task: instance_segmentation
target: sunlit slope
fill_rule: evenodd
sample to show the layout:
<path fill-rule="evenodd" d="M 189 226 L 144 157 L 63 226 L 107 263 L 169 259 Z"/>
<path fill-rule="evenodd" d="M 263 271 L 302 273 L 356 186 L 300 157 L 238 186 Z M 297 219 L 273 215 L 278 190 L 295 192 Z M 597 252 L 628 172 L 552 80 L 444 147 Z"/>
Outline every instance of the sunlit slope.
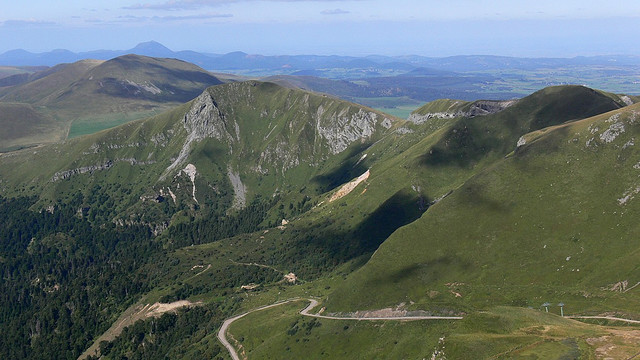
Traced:
<path fill-rule="evenodd" d="M 558 111 L 553 117 L 539 111 L 547 104 L 559 101 L 576 91 L 586 96 L 588 101 L 601 102 L 605 108 L 617 108 L 617 104 L 597 92 L 577 87 L 558 89 L 548 89 L 523 99 L 509 109 L 510 117 L 502 113 L 470 119 L 466 118 L 438 119 L 421 124 L 406 123 L 369 146 L 355 147 L 345 152 L 334 165 L 320 168 L 300 193 L 310 197 L 309 202 L 314 205 L 308 212 L 290 217 L 290 206 L 296 207 L 300 198 L 295 198 L 296 191 L 283 192 L 284 216 L 290 221 L 285 231 L 256 235 L 260 242 L 243 256 L 243 261 L 270 264 L 288 268 L 302 274 L 315 274 L 318 268 L 330 267 L 357 256 L 373 253 L 382 242 L 397 229 L 419 218 L 431 206 L 435 206 L 469 179 L 501 160 L 516 147 L 517 140 L 527 131 L 515 129 L 510 131 L 508 126 L 513 124 L 529 129 L 532 123 L 549 121 L 559 124 L 594 113 L 594 109 Z M 461 152 L 473 155 L 469 162 L 453 161 L 446 163 L 430 161 L 434 149 L 457 142 Z M 457 136 L 464 128 L 486 133 L 490 129 L 508 128 L 502 133 L 496 131 L 491 144 L 498 145 L 492 148 L 483 148 L 475 144 L 476 139 L 470 136 L 461 142 Z M 269 247 L 276 243 L 282 252 L 275 255 L 260 250 L 260 246 Z M 269 178 L 263 176 L 261 188 Z M 539 107 L 534 106 L 535 102 L 541 103 Z M 353 179 L 353 185 L 346 184 Z"/>
<path fill-rule="evenodd" d="M 185 209 L 229 208 L 240 209 L 248 205 L 257 196 L 269 198 L 295 192 L 293 196 L 297 199 L 322 193 L 351 179 L 350 174 L 333 171 L 344 161 L 392 131 L 396 120 L 378 112 L 350 103 L 302 91 L 286 89 L 270 83 L 248 82 L 211 87 L 194 100 L 173 110 L 149 119 L 127 124 L 117 128 L 32 151 L 6 154 L 0 159 L 0 169 L 3 179 L 1 186 L 3 193 L 10 196 L 19 194 L 40 195 L 42 206 L 79 197 L 86 206 L 114 215 L 103 202 L 112 203 L 120 216 L 128 209 L 154 223 L 168 222 L 172 213 Z M 96 203 L 94 197 L 101 194 L 111 200 Z"/>
<path fill-rule="evenodd" d="M 36 73 L 35 80 L 26 83 L 3 89 L 3 95 L 0 100 L 5 101 L 22 102 L 26 103 L 43 105 L 57 97 L 59 93 L 81 78 L 91 69 L 105 62 L 96 60 L 82 60 L 77 62 L 69 64 L 61 64 L 46 70 Z"/>
<path fill-rule="evenodd" d="M 91 133 L 130 121 L 143 118 L 169 109 L 197 97 L 206 87 L 222 83 L 217 78 L 195 65 L 180 60 L 155 58 L 133 55 L 125 55 L 108 61 L 84 60 L 70 64 L 63 64 L 42 72 L 33 81 L 2 89 L 0 101 L 4 102 L 25 103 L 33 106 L 41 116 L 53 119 L 57 126 L 54 130 L 45 121 L 40 127 L 26 127 L 21 131 L 31 133 L 33 137 L 22 140 L 11 139 L 25 146 L 40 142 L 45 143 L 61 140 L 69 135 L 72 137 Z M 14 119 L 19 124 L 21 119 Z"/>
<path fill-rule="evenodd" d="M 0 133 L 0 151 L 16 149 L 25 146 L 29 146 L 48 141 L 52 133 L 62 134 L 65 130 L 61 125 L 50 116 L 45 115 L 39 112 L 32 105 L 21 103 L 0 103 L 0 126 L 4 129 Z"/>
<path fill-rule="evenodd" d="M 459 311 L 501 304 L 538 307 L 545 302 L 566 304 L 565 313 L 580 313 L 610 311 L 638 313 L 638 287 L 631 288 L 640 281 L 638 261 L 640 254 L 640 227 L 637 222 L 640 206 L 636 198 L 640 190 L 640 155 L 635 140 L 640 130 L 640 106 L 633 106 L 584 120 L 548 128 L 527 134 L 513 147 L 514 153 L 475 175 L 442 201 L 434 205 L 417 221 L 398 230 L 380 247 L 370 261 L 329 297 L 328 309 L 337 310 L 376 308 L 403 303 L 415 303 L 421 308 Z"/>

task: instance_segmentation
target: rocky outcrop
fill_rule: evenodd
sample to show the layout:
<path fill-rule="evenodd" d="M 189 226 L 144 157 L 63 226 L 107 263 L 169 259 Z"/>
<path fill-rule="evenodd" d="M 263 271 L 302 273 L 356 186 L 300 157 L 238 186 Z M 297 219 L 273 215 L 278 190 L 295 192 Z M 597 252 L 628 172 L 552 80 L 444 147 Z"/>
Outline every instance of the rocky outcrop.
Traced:
<path fill-rule="evenodd" d="M 104 163 L 99 165 L 93 165 L 81 167 L 73 169 L 57 172 L 52 176 L 51 182 L 55 182 L 61 180 L 67 179 L 75 175 L 88 173 L 92 173 L 96 171 L 105 170 L 111 168 L 115 162 L 109 160 Z"/>
<path fill-rule="evenodd" d="M 219 140 L 228 140 L 232 142 L 233 138 L 226 128 L 226 117 L 218 107 L 209 91 L 205 91 L 195 99 L 190 109 L 185 115 L 183 119 L 183 124 L 190 138 L 196 141 L 206 138 L 215 138 Z"/>
<path fill-rule="evenodd" d="M 184 167 L 195 144 L 205 139 L 216 139 L 225 145 L 232 158 L 249 157 L 256 163 L 249 166 L 256 172 L 262 174 L 273 172 L 283 173 L 302 164 L 314 165 L 328 155 L 341 153 L 352 144 L 371 138 L 379 129 L 390 129 L 393 125 L 392 119 L 360 107 L 334 99 L 314 98 L 313 94 L 292 90 L 285 92 L 268 83 L 247 82 L 225 85 L 208 89 L 193 101 L 182 122 L 186 136 L 182 142 L 182 148 L 176 157 L 163 173 L 160 180 L 164 180 Z M 258 136 L 264 140 L 264 146 L 247 148 L 249 144 L 254 145 Z M 228 175 L 233 183 L 240 177 Z M 243 167 L 234 166 L 234 171 L 244 171 Z M 236 207 L 242 207 L 241 203 L 236 203 Z M 184 131 L 178 128 L 176 133 Z"/>
<path fill-rule="evenodd" d="M 354 142 L 371 137 L 374 133 L 379 120 L 378 114 L 362 109 L 348 116 L 348 108 L 343 109 L 340 113 L 326 114 L 323 105 L 318 107 L 316 114 L 316 126 L 318 134 L 325 140 L 330 150 L 333 154 L 337 154 L 345 150 L 348 146 Z M 385 117 L 380 124 L 386 128 L 391 128 L 391 121 Z"/>
<path fill-rule="evenodd" d="M 368 179 L 370 175 L 370 170 L 367 171 L 355 179 L 344 185 L 336 192 L 333 194 L 329 200 L 330 203 L 341 198 L 347 195 L 353 191 L 360 183 Z"/>
<path fill-rule="evenodd" d="M 232 185 L 234 192 L 234 196 L 232 208 L 235 209 L 243 209 L 246 205 L 246 197 L 247 189 L 245 185 L 241 181 L 239 173 L 233 171 L 230 166 L 228 169 L 228 177 Z"/>
<path fill-rule="evenodd" d="M 138 166 L 151 165 L 157 162 L 154 160 L 141 161 L 134 158 L 119 158 L 114 160 L 108 160 L 101 164 L 91 165 L 57 172 L 52 176 L 51 182 L 55 182 L 60 180 L 64 180 L 76 175 L 88 173 L 92 174 L 97 171 L 107 170 L 113 166 L 118 162 L 124 162 L 128 163 L 133 166 Z"/>
<path fill-rule="evenodd" d="M 468 109 L 461 110 L 461 109 L 451 111 L 439 112 L 434 112 L 423 114 L 414 113 L 409 116 L 408 120 L 417 124 L 421 124 L 426 122 L 431 119 L 449 119 L 459 117 L 470 117 L 490 115 L 501 111 L 515 104 L 517 100 L 500 101 L 480 100 L 472 103 Z"/>
<path fill-rule="evenodd" d="M 195 99 L 190 109 L 185 115 L 183 119 L 183 125 L 187 133 L 186 139 L 178 156 L 170 166 L 166 169 L 161 178 L 163 179 L 174 170 L 178 168 L 187 158 L 190 153 L 192 145 L 206 138 L 212 138 L 233 142 L 233 137 L 227 130 L 226 117 L 218 107 L 209 91 L 205 90 L 202 94 Z M 237 122 L 234 127 L 238 127 Z"/>

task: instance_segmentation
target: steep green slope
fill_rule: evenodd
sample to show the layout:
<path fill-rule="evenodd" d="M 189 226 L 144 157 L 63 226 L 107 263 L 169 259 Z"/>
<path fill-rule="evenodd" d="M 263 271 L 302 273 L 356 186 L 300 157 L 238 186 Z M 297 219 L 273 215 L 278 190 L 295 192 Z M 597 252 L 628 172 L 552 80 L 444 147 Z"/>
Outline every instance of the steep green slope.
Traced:
<path fill-rule="evenodd" d="M 513 155 L 500 161 L 467 181 L 444 200 L 433 206 L 417 221 L 395 232 L 378 250 L 367 265 L 352 275 L 344 285 L 329 297 L 327 308 L 337 310 L 375 308 L 410 302 L 419 308 L 468 310 L 502 304 L 539 307 L 543 302 L 566 303 L 565 313 L 616 311 L 637 315 L 638 301 L 637 290 L 630 288 L 640 281 L 637 262 L 640 245 L 635 241 L 640 233 L 635 217 L 640 210 L 636 201 L 639 156 L 634 144 L 638 131 L 638 105 L 591 118 L 530 133 L 521 139 Z M 558 106 L 548 105 L 543 108 L 558 110 Z"/>
<path fill-rule="evenodd" d="M 233 237 L 227 242 L 243 249 L 240 253 L 228 254 L 228 258 L 245 263 L 265 264 L 292 271 L 305 278 L 314 278 L 341 263 L 364 256 L 363 261 L 397 229 L 419 218 L 424 211 L 437 204 L 469 179 L 513 150 L 521 133 L 514 132 L 500 138 L 496 137 L 496 144 L 507 143 L 511 145 L 478 155 L 478 161 L 466 167 L 456 162 L 447 165 L 425 163 L 425 154 L 456 133 L 457 126 L 470 119 L 448 119 L 439 129 L 432 129 L 431 124 L 415 125 L 408 123 L 383 137 L 368 148 L 353 147 L 318 169 L 315 175 L 299 176 L 302 169 L 292 168 L 283 178 L 266 171 L 255 187 L 249 186 L 249 194 L 252 190 L 265 197 L 270 196 L 274 188 L 283 188 L 278 206 L 270 209 L 267 223 L 272 224 L 284 217 L 292 221 L 281 230 Z M 525 111 L 533 108 L 534 100 L 547 104 L 558 100 L 557 91 L 544 91 L 529 98 L 525 98 L 511 108 L 512 114 L 524 117 L 523 122 L 545 121 L 539 110 L 529 117 Z M 201 221 L 169 228 L 168 235 L 175 241 L 185 230 L 190 234 L 182 244 L 206 242 L 207 221 Z M 473 126 L 499 126 L 513 117 L 500 118 L 496 115 L 474 118 Z M 580 111 L 558 112 L 555 122 L 562 123 L 581 115 Z M 366 179 L 344 191 L 340 185 L 363 174 L 369 174 Z M 593 96 L 592 102 L 605 101 L 597 92 L 585 91 L 586 96 Z M 205 245 L 202 252 L 225 253 L 216 244 L 215 251 Z M 233 143 L 233 153 L 238 154 L 237 147 L 244 143 Z M 204 258 L 202 263 L 217 263 L 215 259 Z M 242 179 L 247 185 L 252 181 L 249 175 Z M 242 162 L 250 163 L 255 154 Z M 582 88 L 567 88 L 568 93 Z M 606 106 L 616 107 L 615 101 Z M 299 215 L 299 209 L 307 212 Z"/>
<path fill-rule="evenodd" d="M 287 182 L 305 184 L 306 188 L 284 187 L 275 213 L 290 220 L 288 224 L 197 246 L 186 247 L 171 254 L 165 263 L 173 264 L 160 283 L 175 283 L 158 289 L 156 294 L 164 294 L 166 301 L 181 299 L 219 299 L 235 295 L 245 300 L 241 306 L 248 310 L 260 305 L 294 296 L 329 295 L 325 303 L 328 311 L 351 311 L 401 306 L 406 309 L 423 309 L 437 313 L 471 312 L 464 322 L 451 326 L 420 324 L 351 325 L 324 321 L 307 333 L 289 334 L 298 316 L 291 312 L 286 317 L 270 316 L 247 317 L 250 327 L 242 326 L 237 338 L 248 353 L 260 357 L 293 353 L 311 357 L 334 356 L 364 357 L 403 352 L 389 347 L 370 349 L 366 340 L 372 336 L 387 336 L 412 349 L 406 354 L 428 356 L 430 351 L 441 350 L 438 338 L 446 335 L 447 358 L 462 358 L 472 350 L 481 358 L 517 356 L 539 356 L 550 358 L 593 356 L 593 351 L 583 337 L 599 334 L 600 330 L 521 309 L 492 308 L 497 304 L 539 307 L 545 301 L 567 303 L 566 312 L 610 310 L 609 301 L 621 303 L 624 296 L 592 286 L 576 296 L 571 288 L 564 297 L 556 282 L 535 286 L 517 283 L 529 273 L 522 271 L 503 280 L 503 270 L 519 266 L 513 259 L 526 261 L 532 267 L 536 260 L 510 255 L 522 246 L 492 235 L 491 258 L 479 243 L 467 250 L 468 243 L 459 243 L 444 236 L 450 231 L 469 232 L 480 213 L 502 220 L 498 202 L 480 192 L 476 200 L 483 206 L 458 216 L 461 190 L 520 154 L 539 133 L 525 134 L 540 124 L 560 124 L 621 106 L 613 99 L 585 88 L 570 87 L 544 90 L 497 114 L 472 118 L 435 119 L 422 124 L 407 123 L 394 128 L 369 146 L 352 146 L 321 165 L 313 176 L 300 176 L 295 167 L 283 172 Z M 431 150 L 457 141 L 475 157 L 469 162 L 431 163 L 426 161 Z M 207 222 L 197 220 L 167 229 L 164 235 L 176 241 L 183 230 L 188 232 L 191 243 L 197 243 L 205 233 Z M 491 129 L 507 128 L 491 136 L 495 145 L 488 149 L 475 146 L 476 136 L 460 142 L 455 135 L 465 126 L 481 133 Z M 242 147 L 240 164 L 233 155 L 230 162 L 241 168 L 248 168 L 256 155 L 237 141 L 232 143 L 233 152 Z M 563 266 L 567 257 L 591 263 L 573 253 L 575 242 L 570 239 L 554 250 Z M 198 341 L 188 336 L 191 351 L 211 351 L 211 334 L 201 334 Z M 113 356 L 130 355 L 126 350 L 134 342 L 121 337 L 116 340 Z M 280 279 L 292 270 L 303 283 L 299 286 L 286 286 Z M 436 230 L 422 225 L 426 219 L 449 221 L 448 227 Z M 594 106 L 579 108 L 561 106 L 563 99 L 577 99 Z M 348 192 L 340 185 L 362 174 L 368 175 Z M 260 185 L 270 178 L 282 181 L 269 170 L 257 187 L 264 195 L 271 186 Z M 457 258 L 459 253 L 486 261 L 478 266 Z M 299 215 L 296 193 L 311 197 Z M 423 240 L 424 234 L 444 233 L 438 241 Z M 505 160 L 523 135 L 517 155 Z M 543 110 L 550 104 L 556 104 L 557 112 L 552 115 Z M 351 275 L 372 253 L 377 249 L 369 263 Z M 156 348 L 152 338 L 144 337 L 148 349 Z M 340 335 L 346 331 L 354 341 L 345 343 Z M 502 265 L 488 273 L 493 258 Z M 258 286 L 253 290 L 242 290 L 239 285 Z M 491 309 L 489 313 L 475 313 L 478 308 Z M 509 233 L 507 218 L 501 231 Z M 586 304 L 584 294 L 596 302 Z M 226 130 L 235 128 L 232 122 L 227 122 Z M 425 257 L 428 263 L 413 264 Z M 509 183 L 513 173 L 501 180 Z M 536 219 L 535 212 L 527 212 L 527 216 Z M 551 280 L 553 274 L 550 269 L 545 276 Z M 235 91 L 220 97 L 227 100 Z"/>
<path fill-rule="evenodd" d="M 0 324 L 20 330 L 10 332 L 21 340 L 3 348 L 8 357 L 37 357 L 36 348 L 65 337 L 73 344 L 51 353 L 50 357 L 75 357 L 116 319 L 113 314 L 136 301 L 141 291 L 156 291 L 170 300 L 205 294 L 230 302 L 224 311 L 231 311 L 238 300 L 234 291 L 242 284 L 260 279 L 270 282 L 281 281 L 282 274 L 256 267 L 235 265 L 229 259 L 241 261 L 245 247 L 234 246 L 232 240 L 224 242 L 224 249 L 233 250 L 234 255 L 214 263 L 215 277 L 201 276 L 197 288 L 175 280 L 185 264 L 192 270 L 191 258 L 181 261 L 162 253 L 172 248 L 201 243 L 219 244 L 215 240 L 250 231 L 281 221 L 283 217 L 308 210 L 315 204 L 310 198 L 340 184 L 340 176 L 326 177 L 346 159 L 360 158 L 359 151 L 393 131 L 396 120 L 361 106 L 297 90 L 285 89 L 269 83 L 249 82 L 210 87 L 193 101 L 161 115 L 62 143 L 0 155 L 0 196 L 23 198 L 21 211 L 30 214 L 13 220 L 9 202 L 6 210 L 11 221 L 3 227 L 12 237 L 0 237 L 0 264 L 3 274 L 11 274 L 10 281 L 0 283 L 7 290 L 2 307 L 8 311 L 10 303 L 26 291 L 35 291 L 33 302 L 23 303 Z M 104 285 L 97 293 L 118 292 L 119 303 L 94 302 L 83 312 L 62 311 L 59 317 L 49 314 L 54 310 L 45 305 L 47 297 L 58 300 L 67 297 L 82 307 L 83 274 L 93 274 L 113 262 L 124 263 L 132 278 L 147 279 L 142 287 L 137 281 L 134 288 L 120 287 L 119 282 Z M 46 318 L 36 347 L 29 345 L 28 327 L 15 326 L 32 318 L 29 327 Z M 256 253 L 285 260 L 298 254 L 278 254 L 275 247 Z M 44 274 L 47 265 L 63 269 L 70 261 L 73 265 L 73 272 Z M 92 234 L 101 230 L 111 239 L 111 232 L 122 233 L 113 244 Z M 28 231 L 30 221 L 43 217 L 47 222 Z M 111 273 L 121 271 L 121 265 L 113 265 L 100 281 L 107 281 Z M 339 260 L 359 255 L 358 249 Z M 83 226 L 82 231 L 69 230 L 69 224 L 76 227 Z M 34 253 L 25 248 L 41 244 Z M 327 256 L 328 267 L 335 266 L 334 260 Z M 277 229 L 268 238 L 277 241 Z M 315 177 L 328 178 L 312 185 Z M 42 286 L 33 278 L 47 279 Z M 90 255 L 82 263 L 82 254 Z M 68 248 L 82 250 L 76 254 Z M 54 287 L 55 295 L 47 294 Z M 65 329 L 57 336 L 56 329 Z"/>

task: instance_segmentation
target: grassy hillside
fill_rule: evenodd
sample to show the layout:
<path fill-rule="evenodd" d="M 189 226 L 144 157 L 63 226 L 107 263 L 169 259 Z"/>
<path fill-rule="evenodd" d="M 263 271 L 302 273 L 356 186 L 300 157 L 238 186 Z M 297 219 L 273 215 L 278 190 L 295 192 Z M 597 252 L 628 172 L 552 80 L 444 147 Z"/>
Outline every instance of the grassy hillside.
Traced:
<path fill-rule="evenodd" d="M 56 97 L 59 93 L 79 79 L 89 70 L 96 66 L 100 65 L 104 61 L 92 60 L 83 60 L 75 63 L 58 65 L 45 71 L 47 75 L 31 82 L 8 89 L 6 94 L 0 99 L 3 101 L 9 101 L 43 105 L 48 103 L 51 99 Z"/>
<path fill-rule="evenodd" d="M 252 359 L 272 359 L 285 357 L 313 359 L 332 358 L 405 358 L 466 359 L 472 354 L 473 359 L 520 359 L 535 358 L 554 359 L 577 358 L 594 358 L 596 353 L 588 341 L 606 337 L 613 340 L 613 329 L 588 325 L 535 310 L 507 307 L 494 307 L 488 311 L 471 315 L 462 321 L 367 321 L 312 319 L 297 314 L 303 305 L 302 301 L 251 314 L 237 321 L 230 329 L 231 338 L 239 352 Z M 619 346 L 625 336 L 620 336 L 611 343 L 619 356 L 632 355 L 634 350 Z M 629 330 L 626 335 L 634 334 Z"/>
<path fill-rule="evenodd" d="M 2 87 L 10 86 L 22 83 L 34 77 L 38 73 L 44 71 L 49 67 L 43 66 L 0 66 L 0 94 L 2 91 Z"/>
<path fill-rule="evenodd" d="M 159 59 L 134 55 L 127 55 L 107 61 L 84 60 L 71 64 L 63 64 L 46 70 L 27 83 L 5 88 L 0 94 L 0 102 L 18 102 L 37 106 L 36 111 L 43 116 L 55 120 L 58 131 L 47 131 L 48 127 L 44 124 L 40 127 L 20 130 L 25 133 L 30 133 L 33 137 L 13 141 L 21 144 L 42 143 L 58 141 L 65 138 L 88 134 L 160 113 L 196 97 L 207 87 L 222 83 L 217 78 L 195 65 L 174 59 Z"/>
<path fill-rule="evenodd" d="M 13 150 L 26 146 L 32 146 L 49 140 L 51 134 L 61 134 L 65 130 L 52 117 L 39 112 L 31 105 L 19 103 L 0 103 L 0 126 L 4 127 L 0 136 L 0 151 Z"/>
<path fill-rule="evenodd" d="M 633 144 L 637 131 L 637 105 L 584 120 L 552 127 L 525 135 L 513 154 L 473 176 L 449 196 L 429 209 L 419 220 L 395 232 L 378 250 L 369 262 L 328 298 L 328 308 L 336 310 L 375 308 L 410 302 L 421 308 L 468 310 L 501 304 L 538 307 L 545 302 L 565 302 L 565 313 L 593 313 L 615 311 L 637 315 L 638 301 L 637 290 L 624 292 L 621 283 L 633 285 L 640 281 L 637 263 L 638 243 L 634 242 L 640 230 L 633 218 L 639 209 L 633 199 L 636 195 L 638 155 Z"/>

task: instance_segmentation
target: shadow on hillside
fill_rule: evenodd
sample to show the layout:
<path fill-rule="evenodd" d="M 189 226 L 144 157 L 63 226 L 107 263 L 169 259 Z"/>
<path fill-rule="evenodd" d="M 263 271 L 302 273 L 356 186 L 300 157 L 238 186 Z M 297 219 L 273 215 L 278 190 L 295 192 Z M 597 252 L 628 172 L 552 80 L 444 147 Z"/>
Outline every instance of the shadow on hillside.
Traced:
<path fill-rule="evenodd" d="M 333 218 L 327 219 L 321 224 L 315 224 L 311 227 L 296 229 L 290 238 L 291 243 L 286 246 L 286 254 L 278 254 L 282 256 L 278 261 L 291 265 L 295 272 L 312 277 L 343 263 L 362 256 L 368 257 L 397 229 L 418 219 L 427 210 L 430 200 L 419 194 L 408 190 L 401 190 L 392 196 L 375 211 L 367 216 L 360 223 L 350 226 L 345 223 L 341 225 Z"/>
<path fill-rule="evenodd" d="M 451 268 L 453 267 L 459 270 L 468 270 L 471 266 L 471 264 L 457 257 L 445 255 L 427 261 L 419 264 L 412 264 L 395 271 L 383 275 L 378 278 L 371 280 L 382 284 L 395 283 L 400 283 L 408 279 L 413 279 L 420 278 L 426 283 L 434 283 L 440 281 L 445 276 L 451 272 Z"/>
<path fill-rule="evenodd" d="M 464 201 L 491 211 L 501 213 L 508 213 L 512 210 L 510 204 L 492 198 L 490 194 L 485 188 L 486 186 L 476 182 L 468 185 L 461 189 L 460 190 L 460 197 Z"/>
<path fill-rule="evenodd" d="M 369 169 L 365 166 L 364 161 L 360 161 L 363 154 L 371 145 L 370 143 L 364 143 L 347 149 L 346 160 L 341 162 L 340 165 L 323 174 L 312 177 L 311 182 L 316 184 L 319 188 L 319 193 L 324 193 L 330 191 L 343 184 L 361 175 Z"/>
<path fill-rule="evenodd" d="M 358 241 L 358 246 L 363 253 L 376 250 L 382 242 L 388 238 L 395 230 L 416 220 L 427 210 L 431 200 L 417 193 L 406 190 L 401 190 L 395 194 L 381 205 L 378 209 L 371 214 L 358 226 L 355 234 Z"/>
<path fill-rule="evenodd" d="M 480 126 L 472 120 L 462 121 L 457 124 L 425 154 L 420 159 L 422 164 L 433 167 L 454 165 L 460 167 L 469 167 L 479 160 L 500 143 L 499 140 L 482 130 Z"/>

